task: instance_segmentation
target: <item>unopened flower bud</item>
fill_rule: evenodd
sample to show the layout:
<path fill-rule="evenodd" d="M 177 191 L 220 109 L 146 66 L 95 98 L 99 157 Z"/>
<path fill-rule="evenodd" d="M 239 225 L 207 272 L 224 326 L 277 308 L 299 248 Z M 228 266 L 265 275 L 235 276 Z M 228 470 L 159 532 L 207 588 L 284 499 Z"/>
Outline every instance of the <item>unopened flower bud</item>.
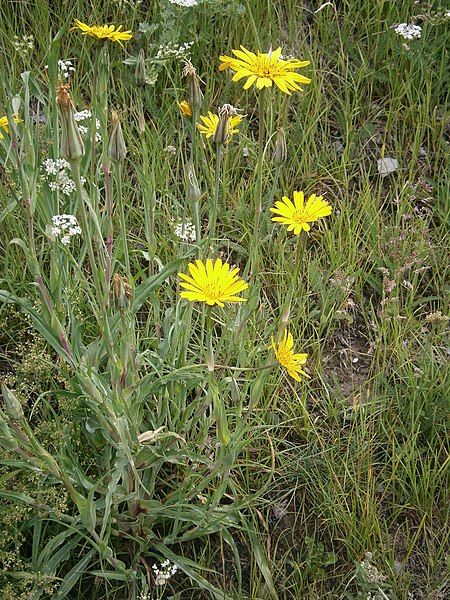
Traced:
<path fill-rule="evenodd" d="M 17 442 L 11 434 L 10 429 L 6 421 L 5 415 L 0 411 L 0 445 L 7 450 L 12 451 L 16 450 L 18 446 Z"/>
<path fill-rule="evenodd" d="M 21 403 L 13 391 L 8 388 L 3 382 L 1 388 L 3 398 L 5 405 L 6 414 L 16 421 L 21 419 L 24 415 Z"/>
<path fill-rule="evenodd" d="M 186 61 L 183 71 L 183 75 L 188 78 L 189 96 L 189 102 L 190 106 L 194 111 L 200 109 L 203 101 L 203 94 L 200 88 L 199 79 L 197 75 L 196 70 L 190 61 Z"/>
<path fill-rule="evenodd" d="M 61 146 L 60 151 L 61 157 L 69 161 L 76 161 L 81 159 L 84 154 L 84 145 L 76 122 L 74 116 L 74 106 L 72 101 L 68 92 L 68 85 L 62 85 L 58 87 L 56 101 L 59 110 L 61 127 Z"/>
<path fill-rule="evenodd" d="M 132 288 L 128 281 L 126 277 L 121 276 L 117 273 L 114 273 L 112 280 L 112 295 L 113 301 L 116 307 L 120 309 L 126 308 L 130 305 L 130 301 L 132 296 Z"/>
<path fill-rule="evenodd" d="M 280 127 L 277 132 L 274 152 L 273 156 L 273 160 L 276 166 L 280 166 L 286 161 L 287 157 L 287 153 L 286 138 L 284 128 Z"/>
<path fill-rule="evenodd" d="M 191 117 L 192 115 L 192 110 L 189 104 L 186 100 L 182 100 L 181 102 L 177 102 L 179 108 L 182 115 L 186 117 Z"/>
<path fill-rule="evenodd" d="M 199 200 L 201 193 L 200 189 L 196 175 L 194 165 L 192 161 L 188 163 L 187 170 L 187 195 L 190 201 L 194 202 Z"/>
<path fill-rule="evenodd" d="M 141 49 L 138 54 L 135 71 L 135 77 L 137 85 L 141 86 L 145 86 L 147 82 L 147 77 L 145 59 L 145 54 L 143 49 Z"/>
<path fill-rule="evenodd" d="M 218 147 L 227 143 L 229 137 L 230 131 L 230 120 L 236 110 L 232 105 L 228 104 L 224 104 L 219 110 L 219 121 L 214 134 L 214 141 Z"/>
<path fill-rule="evenodd" d="M 127 149 L 125 143 L 120 120 L 118 115 L 116 111 L 112 111 L 112 130 L 109 142 L 108 149 L 108 155 L 111 160 L 115 163 L 123 161 L 127 153 Z"/>

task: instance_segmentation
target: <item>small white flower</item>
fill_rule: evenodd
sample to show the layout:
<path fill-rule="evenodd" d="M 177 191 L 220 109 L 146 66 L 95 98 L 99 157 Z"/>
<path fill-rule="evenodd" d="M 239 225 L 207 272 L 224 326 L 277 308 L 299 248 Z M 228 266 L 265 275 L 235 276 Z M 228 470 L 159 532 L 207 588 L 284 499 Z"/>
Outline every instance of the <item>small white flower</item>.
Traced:
<path fill-rule="evenodd" d="M 156 60 L 181 59 L 186 60 L 189 56 L 189 51 L 194 42 L 187 42 L 178 46 L 174 43 L 170 42 L 164 46 L 160 45 L 157 53 L 155 57 Z"/>
<path fill-rule="evenodd" d="M 155 585 L 159 586 L 161 585 L 165 585 L 170 578 L 177 572 L 178 568 L 176 564 L 171 565 L 170 560 L 166 560 L 162 563 L 161 563 L 159 569 L 155 563 L 152 567 L 154 573 L 155 579 Z"/>
<path fill-rule="evenodd" d="M 73 237 L 77 235 L 81 235 L 82 231 L 78 225 L 76 217 L 73 215 L 64 214 L 60 215 L 54 215 L 52 218 L 52 224 L 50 227 L 50 236 L 54 239 L 60 238 L 61 243 L 64 245 L 68 245 Z"/>
<path fill-rule="evenodd" d="M 183 241 L 188 242 L 195 242 L 196 238 L 196 233 L 194 224 L 188 221 L 189 222 L 180 222 L 176 224 L 174 230 L 174 234 Z"/>
<path fill-rule="evenodd" d="M 392 27 L 396 33 L 400 35 L 405 39 L 410 40 L 415 39 L 419 39 L 421 36 L 422 30 L 420 26 L 404 23 L 399 24 L 394 24 Z"/>
<path fill-rule="evenodd" d="M 75 112 L 73 116 L 76 121 L 83 121 L 91 118 L 92 114 L 93 113 L 89 110 L 86 109 L 81 111 Z"/>
<path fill-rule="evenodd" d="M 175 4 L 179 6 L 186 7 L 191 7 L 195 6 L 199 4 L 200 0 L 168 0 L 173 4 Z"/>

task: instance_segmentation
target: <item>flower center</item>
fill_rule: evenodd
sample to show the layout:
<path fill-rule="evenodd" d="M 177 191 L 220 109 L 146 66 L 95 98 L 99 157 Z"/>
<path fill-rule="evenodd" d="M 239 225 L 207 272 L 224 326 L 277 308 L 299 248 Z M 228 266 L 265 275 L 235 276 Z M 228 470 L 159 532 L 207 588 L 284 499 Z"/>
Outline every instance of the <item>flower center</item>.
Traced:
<path fill-rule="evenodd" d="M 290 362 L 291 355 L 289 351 L 285 348 L 284 349 L 283 347 L 278 349 L 277 355 L 278 361 L 282 366 L 287 366 Z"/>
<path fill-rule="evenodd" d="M 304 212 L 296 211 L 292 214 L 292 220 L 294 221 L 298 224 L 302 224 L 306 222 L 307 220 L 307 216 Z"/>
<path fill-rule="evenodd" d="M 220 291 L 219 287 L 217 283 L 210 283 L 205 286 L 203 292 L 208 299 L 212 301 L 216 301 L 219 299 L 220 295 Z"/>
<path fill-rule="evenodd" d="M 260 60 L 258 67 L 258 73 L 257 73 L 259 77 L 270 78 L 272 78 L 274 74 L 274 69 L 273 67 L 267 59 L 264 58 Z"/>

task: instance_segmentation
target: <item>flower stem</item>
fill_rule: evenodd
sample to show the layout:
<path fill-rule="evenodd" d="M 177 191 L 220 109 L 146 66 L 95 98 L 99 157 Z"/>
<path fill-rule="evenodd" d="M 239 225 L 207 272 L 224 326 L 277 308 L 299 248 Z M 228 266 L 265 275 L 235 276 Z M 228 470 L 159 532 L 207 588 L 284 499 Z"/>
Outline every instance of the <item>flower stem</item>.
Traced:
<path fill-rule="evenodd" d="M 215 179 L 215 185 L 213 203 L 211 216 L 210 221 L 209 233 L 208 238 L 208 244 L 206 250 L 207 255 L 213 239 L 215 235 L 216 224 L 217 220 L 218 207 L 220 187 L 221 164 L 222 150 L 222 145 L 217 143 L 216 150 Z"/>
<path fill-rule="evenodd" d="M 260 217 L 262 210 L 262 178 L 264 151 L 265 129 L 265 89 L 260 90 L 258 99 L 259 113 L 258 146 L 258 153 L 256 169 L 256 176 L 254 202 L 254 219 L 253 240 L 251 246 L 252 259 L 251 272 L 252 277 L 256 276 L 259 266 L 259 235 Z"/>
<path fill-rule="evenodd" d="M 212 308 L 211 306 L 207 306 L 206 311 L 206 327 L 207 331 L 206 346 L 206 361 L 208 372 L 212 373 L 214 370 L 214 356 L 212 340 L 213 329 Z"/>
<path fill-rule="evenodd" d="M 291 283 L 290 289 L 287 301 L 283 308 L 291 310 L 291 306 L 294 296 L 294 292 L 299 290 L 300 286 L 300 276 L 301 274 L 303 279 L 303 273 L 304 272 L 300 273 L 301 265 L 306 263 L 305 259 L 306 241 L 306 234 L 302 235 L 302 231 L 297 237 L 297 239 L 295 254 L 295 260 Z"/>
<path fill-rule="evenodd" d="M 105 273 L 105 305 L 109 306 L 109 301 L 111 277 L 113 266 L 112 254 L 113 244 L 113 238 L 114 234 L 113 229 L 113 207 L 111 189 L 111 177 L 109 165 L 104 162 L 103 167 L 105 182 L 105 200 L 107 221 L 106 226 L 106 239 L 107 259 Z"/>
<path fill-rule="evenodd" d="M 119 212 L 121 234 L 123 245 L 123 249 L 125 265 L 125 270 L 127 278 L 131 283 L 131 276 L 130 261 L 129 257 L 127 237 L 125 215 L 124 210 L 124 206 L 122 194 L 122 168 L 120 163 L 117 163 L 115 171 L 115 175 L 117 198 L 117 204 Z"/>

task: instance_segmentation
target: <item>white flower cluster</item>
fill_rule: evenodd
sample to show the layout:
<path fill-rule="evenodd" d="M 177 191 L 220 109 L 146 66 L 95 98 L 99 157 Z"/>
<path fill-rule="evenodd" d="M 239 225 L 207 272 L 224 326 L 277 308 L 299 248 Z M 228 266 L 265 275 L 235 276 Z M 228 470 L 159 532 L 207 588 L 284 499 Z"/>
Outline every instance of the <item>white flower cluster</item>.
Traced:
<path fill-rule="evenodd" d="M 165 45 L 160 45 L 154 60 L 180 59 L 185 59 L 189 57 L 190 49 L 194 42 L 187 42 L 179 46 L 174 43 L 170 42 Z"/>
<path fill-rule="evenodd" d="M 367 551 L 365 554 L 365 559 L 360 564 L 366 580 L 369 583 L 377 584 L 381 584 L 387 580 L 387 576 L 380 572 L 372 563 L 373 558 L 371 552 Z"/>
<path fill-rule="evenodd" d="M 421 37 L 422 30 L 420 26 L 404 23 L 396 24 L 392 26 L 395 32 L 403 37 L 403 38 L 408 40 L 417 39 Z"/>
<path fill-rule="evenodd" d="M 59 191 L 66 195 L 70 195 L 75 189 L 75 183 L 68 174 L 66 170 L 70 167 L 69 163 L 64 159 L 61 158 L 56 160 L 48 158 L 44 161 L 42 166 L 46 173 L 45 177 L 51 190 L 54 191 Z M 81 176 L 81 182 L 85 183 L 85 178 Z M 55 179 L 50 179 L 51 177 L 55 177 Z"/>
<path fill-rule="evenodd" d="M 19 55 L 24 59 L 34 48 L 34 35 L 27 35 L 21 38 L 15 35 L 13 37 L 13 44 L 14 48 Z"/>
<path fill-rule="evenodd" d="M 61 169 L 62 170 L 69 168 L 69 163 L 64 159 L 62 158 L 55 160 L 48 158 L 44 160 L 44 161 L 42 166 L 48 175 L 57 175 Z"/>
<path fill-rule="evenodd" d="M 195 227 L 193 223 L 188 221 L 189 222 L 181 222 L 176 224 L 174 230 L 174 234 L 183 241 L 188 242 L 195 242 L 196 238 L 196 232 Z"/>
<path fill-rule="evenodd" d="M 191 7 L 195 6 L 199 4 L 201 0 L 169 0 L 171 3 L 179 6 L 186 7 Z"/>
<path fill-rule="evenodd" d="M 165 585 L 168 579 L 170 579 L 177 572 L 178 568 L 176 564 L 171 565 L 170 561 L 167 560 L 160 564 L 159 569 L 155 563 L 152 567 L 154 573 L 155 579 L 155 585 Z"/>
<path fill-rule="evenodd" d="M 71 74 L 75 72 L 72 61 L 68 60 L 66 61 L 62 60 L 58 60 L 58 64 L 60 75 L 61 76 L 67 79 L 71 76 Z"/>
<path fill-rule="evenodd" d="M 62 214 L 64 215 L 56 215 L 52 217 L 51 237 L 56 238 L 60 238 L 61 243 L 64 245 L 69 245 L 72 236 L 79 235 L 83 232 L 78 225 L 76 217 L 73 215 Z"/>
<path fill-rule="evenodd" d="M 74 113 L 74 117 L 75 121 L 80 122 L 88 120 L 92 118 L 92 112 L 86 109 L 81 111 Z M 96 127 L 95 141 L 100 142 L 102 138 L 98 130 L 100 129 L 100 122 L 98 118 L 95 119 Z M 89 128 L 85 125 L 78 125 L 78 129 L 82 135 L 88 135 Z"/>

